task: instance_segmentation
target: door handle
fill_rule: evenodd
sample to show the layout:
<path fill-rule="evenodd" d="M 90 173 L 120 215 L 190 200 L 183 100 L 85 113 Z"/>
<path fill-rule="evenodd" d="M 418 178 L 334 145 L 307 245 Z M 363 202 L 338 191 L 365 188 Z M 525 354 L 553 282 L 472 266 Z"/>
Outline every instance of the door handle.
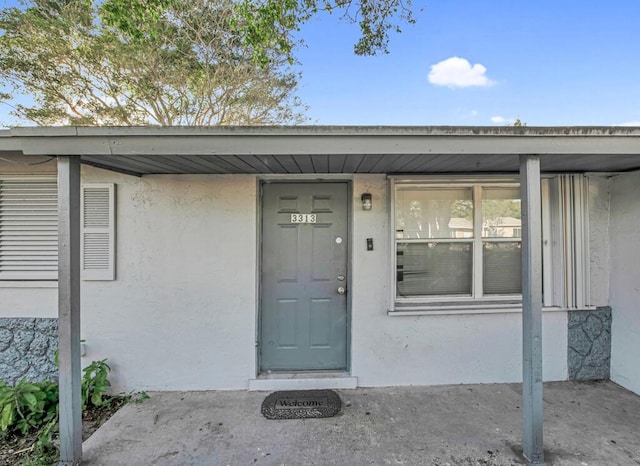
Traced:
<path fill-rule="evenodd" d="M 342 286 L 341 286 L 337 288 L 337 293 L 340 295 L 344 295 L 346 292 L 346 288 Z"/>

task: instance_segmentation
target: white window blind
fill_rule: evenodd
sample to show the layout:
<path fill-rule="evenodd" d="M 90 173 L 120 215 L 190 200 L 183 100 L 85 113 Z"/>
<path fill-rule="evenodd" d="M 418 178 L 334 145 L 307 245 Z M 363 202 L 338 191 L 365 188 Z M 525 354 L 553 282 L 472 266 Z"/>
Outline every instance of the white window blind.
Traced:
<path fill-rule="evenodd" d="M 115 280 L 115 185 L 108 183 L 89 183 L 82 186 L 82 197 L 81 201 L 82 215 L 82 225 L 81 238 L 82 254 L 81 258 L 82 270 L 82 279 L 87 280 Z"/>
<path fill-rule="evenodd" d="M 578 174 L 559 175 L 543 181 L 543 247 L 544 302 L 546 306 L 557 306 L 565 308 L 584 308 L 590 306 L 590 275 L 588 202 L 588 178 Z"/>
<path fill-rule="evenodd" d="M 55 280 L 57 276 L 58 259 L 57 246 L 57 182 L 55 177 L 4 177 L 0 179 L 0 280 Z"/>
<path fill-rule="evenodd" d="M 505 182 L 467 182 L 459 180 L 447 186 L 437 182 L 405 182 L 399 181 L 394 184 L 394 234 L 395 238 L 396 292 L 394 299 L 400 302 L 423 300 L 462 298 L 471 299 L 515 299 L 521 292 L 521 225 L 520 192 L 518 184 Z"/>

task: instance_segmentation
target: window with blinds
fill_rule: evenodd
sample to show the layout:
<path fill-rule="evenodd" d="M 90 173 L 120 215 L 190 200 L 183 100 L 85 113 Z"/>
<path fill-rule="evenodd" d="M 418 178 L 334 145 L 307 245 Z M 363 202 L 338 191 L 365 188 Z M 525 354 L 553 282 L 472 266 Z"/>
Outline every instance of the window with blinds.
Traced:
<path fill-rule="evenodd" d="M 0 178 L 0 280 L 55 280 L 57 276 L 58 259 L 57 248 L 57 181 L 55 177 L 6 177 Z"/>
<path fill-rule="evenodd" d="M 491 185 L 473 184 L 454 186 L 416 185 L 397 185 L 395 193 L 396 287 L 396 298 L 437 297 L 463 297 L 480 298 L 489 296 L 521 294 L 520 241 L 521 231 L 519 186 L 515 185 Z"/>
<path fill-rule="evenodd" d="M 502 303 L 512 304 L 520 302 L 522 289 L 521 242 L 522 233 L 519 179 L 510 177 L 468 177 L 450 178 L 425 176 L 424 180 L 392 178 L 392 224 L 394 239 L 393 259 L 395 271 L 393 275 L 394 310 L 430 310 L 433 303 L 445 303 L 449 306 L 490 303 L 494 305 Z M 580 174 L 545 176 L 542 181 L 542 215 L 541 222 L 543 237 L 543 298 L 545 307 L 576 309 L 589 308 L 590 294 L 589 275 L 588 179 Z"/>
<path fill-rule="evenodd" d="M 0 280 L 57 280 L 58 266 L 57 195 L 57 180 L 55 176 L 32 176 L 16 177 L 2 176 L 0 180 Z M 89 183 L 83 185 L 81 191 L 81 270 L 83 280 L 115 280 L 115 185 L 111 183 Z"/>

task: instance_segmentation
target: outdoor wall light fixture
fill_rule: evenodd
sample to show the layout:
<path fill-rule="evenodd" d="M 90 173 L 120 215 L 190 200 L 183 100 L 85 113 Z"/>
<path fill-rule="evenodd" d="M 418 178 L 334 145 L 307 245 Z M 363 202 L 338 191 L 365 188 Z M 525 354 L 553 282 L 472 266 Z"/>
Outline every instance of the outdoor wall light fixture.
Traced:
<path fill-rule="evenodd" d="M 362 209 L 366 211 L 371 210 L 372 208 L 372 195 L 369 193 L 363 193 L 361 196 L 362 205 Z"/>

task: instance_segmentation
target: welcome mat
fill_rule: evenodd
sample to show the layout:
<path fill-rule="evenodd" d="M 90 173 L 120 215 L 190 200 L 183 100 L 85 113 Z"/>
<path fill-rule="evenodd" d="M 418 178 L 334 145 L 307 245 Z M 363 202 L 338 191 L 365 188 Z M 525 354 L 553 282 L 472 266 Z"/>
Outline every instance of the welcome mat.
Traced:
<path fill-rule="evenodd" d="M 306 390 L 302 391 L 280 391 L 272 393 L 266 397 L 262 404 L 261 411 L 266 418 L 275 420 L 280 419 L 289 419 L 322 418 L 334 416 L 340 412 L 342 405 L 339 395 L 334 390 Z"/>

